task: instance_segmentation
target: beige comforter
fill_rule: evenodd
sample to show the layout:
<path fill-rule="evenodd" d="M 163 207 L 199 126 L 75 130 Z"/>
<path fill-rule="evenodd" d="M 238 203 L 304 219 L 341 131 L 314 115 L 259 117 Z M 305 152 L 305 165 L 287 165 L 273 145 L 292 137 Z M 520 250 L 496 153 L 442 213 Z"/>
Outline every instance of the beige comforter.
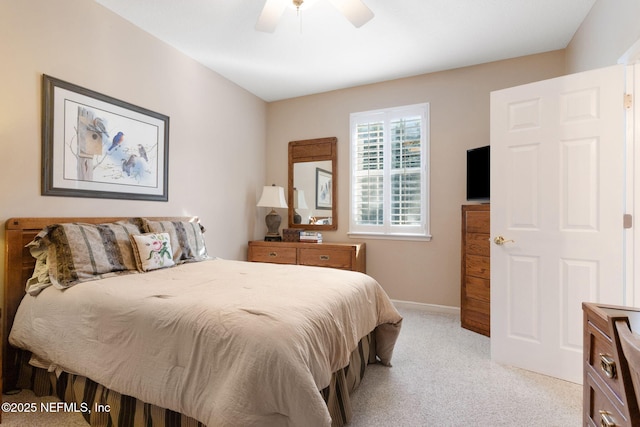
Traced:
<path fill-rule="evenodd" d="M 147 273 L 116 277 L 80 284 L 64 291 L 49 287 L 36 297 L 26 295 L 16 315 L 9 343 L 39 355 L 49 369 L 58 369 L 86 376 L 114 390 L 195 418 L 210 426 L 269 425 L 324 426 L 332 422 L 319 390 L 328 386 L 332 372 L 344 367 L 360 339 L 379 325 L 376 331 L 378 357 L 388 364 L 402 319 L 378 283 L 367 275 L 333 269 L 219 260 L 210 260 Z"/>

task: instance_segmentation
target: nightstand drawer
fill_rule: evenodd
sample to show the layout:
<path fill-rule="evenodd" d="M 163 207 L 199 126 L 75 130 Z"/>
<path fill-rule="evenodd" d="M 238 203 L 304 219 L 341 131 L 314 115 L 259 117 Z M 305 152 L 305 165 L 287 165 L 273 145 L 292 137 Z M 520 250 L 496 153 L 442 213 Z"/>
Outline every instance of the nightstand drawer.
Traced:
<path fill-rule="evenodd" d="M 300 248 L 299 258 L 298 263 L 302 265 L 327 267 L 352 270 L 352 249 L 343 250 L 332 248 Z"/>
<path fill-rule="evenodd" d="M 296 264 L 296 249 L 289 247 L 280 247 L 270 246 L 268 247 L 253 247 L 249 261 L 274 263 L 283 264 Z"/>

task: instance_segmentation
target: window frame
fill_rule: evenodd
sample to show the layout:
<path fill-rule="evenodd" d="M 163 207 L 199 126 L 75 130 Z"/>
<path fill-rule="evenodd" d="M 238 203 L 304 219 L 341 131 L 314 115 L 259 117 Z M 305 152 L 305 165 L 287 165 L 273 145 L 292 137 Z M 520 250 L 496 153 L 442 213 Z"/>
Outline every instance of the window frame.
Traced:
<path fill-rule="evenodd" d="M 429 103 L 416 104 L 354 113 L 350 113 L 350 149 L 349 153 L 350 169 L 349 202 L 349 227 L 348 236 L 353 237 L 361 237 L 402 240 L 431 240 L 430 227 L 430 182 L 429 178 L 430 142 L 430 124 Z M 391 225 L 391 208 L 392 204 L 391 185 L 391 165 L 392 159 L 391 154 L 392 144 L 391 121 L 420 115 L 421 121 L 421 133 L 420 137 L 421 163 L 419 168 L 421 173 L 420 187 L 421 201 L 421 221 L 419 225 Z M 373 225 L 355 224 L 356 217 L 354 195 L 357 173 L 357 167 L 358 124 L 369 123 L 382 120 L 383 124 L 383 221 L 382 225 Z"/>

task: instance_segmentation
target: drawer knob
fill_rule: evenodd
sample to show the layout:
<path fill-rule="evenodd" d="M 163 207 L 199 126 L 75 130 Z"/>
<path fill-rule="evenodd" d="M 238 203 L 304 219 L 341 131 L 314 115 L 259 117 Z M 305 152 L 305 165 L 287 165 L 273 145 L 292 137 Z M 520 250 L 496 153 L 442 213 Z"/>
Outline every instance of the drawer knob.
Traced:
<path fill-rule="evenodd" d="M 277 252 L 273 251 L 275 252 L 270 252 L 268 256 L 271 257 L 277 257 Z"/>
<path fill-rule="evenodd" d="M 616 377 L 616 364 L 614 358 L 607 354 L 600 353 L 601 365 L 601 369 L 608 378 L 612 379 Z"/>
<path fill-rule="evenodd" d="M 329 255 L 320 255 L 320 260 L 327 261 L 331 258 L 330 257 Z"/>
<path fill-rule="evenodd" d="M 599 411 L 600 415 L 601 421 L 600 423 L 601 427 L 613 427 L 617 426 L 615 419 L 610 412 L 602 410 Z"/>

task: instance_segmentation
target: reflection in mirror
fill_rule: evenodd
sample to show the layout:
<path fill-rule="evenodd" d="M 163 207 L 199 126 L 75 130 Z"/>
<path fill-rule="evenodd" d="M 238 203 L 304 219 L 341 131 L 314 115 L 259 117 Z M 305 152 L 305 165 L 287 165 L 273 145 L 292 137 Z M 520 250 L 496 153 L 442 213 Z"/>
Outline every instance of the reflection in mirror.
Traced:
<path fill-rule="evenodd" d="M 336 150 L 337 139 L 333 137 L 309 140 L 293 141 L 289 143 L 289 228 L 302 228 L 310 230 L 337 230 L 336 211 L 336 178 L 335 174 L 337 161 Z"/>
<path fill-rule="evenodd" d="M 332 179 L 332 169 L 331 160 L 314 162 L 295 163 L 294 168 L 294 224 L 331 224 L 332 220 L 331 212 L 332 206 L 332 193 L 331 189 Z"/>

